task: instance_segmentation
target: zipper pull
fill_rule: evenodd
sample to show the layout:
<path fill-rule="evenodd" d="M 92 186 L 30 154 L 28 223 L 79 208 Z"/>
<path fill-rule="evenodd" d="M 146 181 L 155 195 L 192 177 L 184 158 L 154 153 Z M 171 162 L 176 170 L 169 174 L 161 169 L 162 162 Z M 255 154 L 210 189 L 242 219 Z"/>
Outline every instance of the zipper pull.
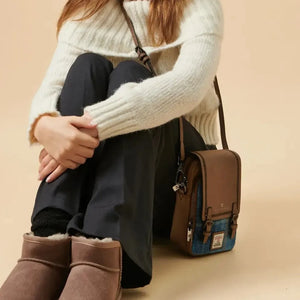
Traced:
<path fill-rule="evenodd" d="M 187 240 L 189 243 L 192 239 L 192 230 L 193 232 L 192 225 L 192 220 L 190 220 L 188 224 L 187 233 Z"/>

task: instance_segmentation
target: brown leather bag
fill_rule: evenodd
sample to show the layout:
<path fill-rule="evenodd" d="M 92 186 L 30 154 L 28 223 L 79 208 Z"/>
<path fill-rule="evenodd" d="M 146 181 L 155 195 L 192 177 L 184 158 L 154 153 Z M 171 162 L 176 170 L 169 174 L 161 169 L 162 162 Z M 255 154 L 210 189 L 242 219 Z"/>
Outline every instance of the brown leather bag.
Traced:
<path fill-rule="evenodd" d="M 231 250 L 234 246 L 236 238 L 237 220 L 240 210 L 241 172 L 241 160 L 239 155 L 234 151 L 228 149 L 226 140 L 224 120 L 220 119 L 223 149 L 204 150 L 192 151 L 185 154 L 183 139 L 183 131 L 182 120 L 180 119 L 181 156 L 179 162 L 176 179 L 176 184 L 172 187 L 176 193 L 176 200 L 171 230 L 170 239 L 175 244 L 184 252 L 193 256 L 202 255 Z M 220 101 L 219 115 L 223 117 L 222 110 L 222 103 L 219 95 Z"/>
<path fill-rule="evenodd" d="M 219 115 L 221 136 L 223 149 L 210 149 L 194 151 L 185 153 L 183 130 L 183 120 L 184 116 L 179 117 L 180 143 L 180 153 L 178 157 L 178 167 L 175 182 L 173 189 L 176 193 L 176 199 L 171 230 L 170 239 L 180 249 L 185 253 L 194 256 L 196 256 L 231 250 L 234 246 L 236 238 L 237 220 L 240 210 L 241 170 L 241 160 L 239 155 L 235 151 L 229 150 L 226 138 L 224 115 L 221 96 L 216 75 L 214 81 L 215 90 L 220 102 L 219 107 Z M 136 46 L 135 50 L 139 58 L 152 73 L 156 75 L 151 63 L 150 58 L 143 49 L 137 36 L 131 20 L 121 3 L 121 8 L 131 32 L 134 42 Z"/>

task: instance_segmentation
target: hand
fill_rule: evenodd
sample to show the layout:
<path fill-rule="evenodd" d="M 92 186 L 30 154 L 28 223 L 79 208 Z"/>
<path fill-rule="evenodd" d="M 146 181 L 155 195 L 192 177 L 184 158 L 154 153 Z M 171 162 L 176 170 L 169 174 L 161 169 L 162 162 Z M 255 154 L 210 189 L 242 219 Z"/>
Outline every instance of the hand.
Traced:
<path fill-rule="evenodd" d="M 98 138 L 98 131 L 96 127 L 91 128 L 77 127 L 80 131 L 88 134 L 93 137 Z M 92 117 L 86 112 L 83 116 L 83 117 L 88 119 L 88 120 L 92 121 Z"/>
<path fill-rule="evenodd" d="M 45 180 L 48 182 L 52 182 L 68 169 L 67 168 L 61 164 L 53 157 L 49 154 L 45 148 L 43 148 L 40 153 L 39 160 L 41 164 L 39 168 L 39 175 L 38 179 L 40 180 L 44 180 L 44 178 L 48 175 L 49 175 L 47 179 Z M 98 137 L 98 133 L 97 128 L 89 128 L 79 127 L 78 130 L 87 134 L 88 134 L 93 137 Z M 82 116 L 90 121 L 92 120 L 91 116 L 88 114 L 84 114 L 86 115 Z M 75 169 L 76 168 L 80 165 L 80 163 L 76 163 Z"/>
<path fill-rule="evenodd" d="M 34 134 L 39 142 L 44 146 L 48 153 L 53 158 L 64 167 L 73 169 L 77 168 L 79 164 L 85 163 L 86 159 L 92 157 L 94 153 L 94 149 L 99 146 L 99 140 L 96 125 L 90 125 L 91 117 L 86 114 L 82 116 L 61 116 L 57 117 L 49 116 L 43 116 L 36 125 Z"/>
<path fill-rule="evenodd" d="M 67 168 L 58 163 L 47 151 L 44 147 L 40 152 L 39 159 L 40 165 L 39 169 L 39 173 L 38 180 L 44 180 L 44 178 L 48 175 L 49 175 L 47 179 L 46 178 L 46 182 L 52 182 L 67 170 Z M 96 128 L 89 129 L 87 128 L 79 128 L 79 130 L 88 134 L 92 136 L 97 137 L 98 136 L 98 132 Z M 78 162 L 77 167 L 80 165 Z"/>
<path fill-rule="evenodd" d="M 51 155 L 49 155 L 45 148 L 43 148 L 40 153 L 39 158 L 40 165 L 39 170 L 39 175 L 38 180 L 44 180 L 44 178 L 48 175 L 49 175 L 47 179 L 46 178 L 46 182 L 51 182 L 53 181 L 57 178 L 63 173 L 67 170 L 67 168 L 58 163 Z"/>

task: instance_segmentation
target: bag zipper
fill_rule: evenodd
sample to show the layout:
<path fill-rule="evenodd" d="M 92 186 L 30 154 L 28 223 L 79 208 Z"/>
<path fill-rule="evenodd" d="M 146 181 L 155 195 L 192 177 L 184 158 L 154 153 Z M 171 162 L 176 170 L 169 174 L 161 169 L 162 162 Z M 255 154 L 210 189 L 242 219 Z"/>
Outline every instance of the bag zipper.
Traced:
<path fill-rule="evenodd" d="M 187 242 L 192 242 L 193 236 L 192 237 L 193 227 L 192 229 L 193 225 L 193 220 L 191 219 L 189 219 L 187 230 Z"/>
<path fill-rule="evenodd" d="M 187 231 L 187 236 L 186 240 L 188 243 L 189 250 L 191 253 L 193 239 L 193 235 L 196 223 L 196 217 L 195 213 L 196 209 L 195 205 L 197 205 L 197 196 L 198 188 L 199 176 L 196 176 L 193 183 L 192 188 L 189 216 L 188 220 Z M 198 166 L 199 162 L 197 161 L 193 163 L 192 169 L 190 173 L 191 174 L 193 174 Z"/>

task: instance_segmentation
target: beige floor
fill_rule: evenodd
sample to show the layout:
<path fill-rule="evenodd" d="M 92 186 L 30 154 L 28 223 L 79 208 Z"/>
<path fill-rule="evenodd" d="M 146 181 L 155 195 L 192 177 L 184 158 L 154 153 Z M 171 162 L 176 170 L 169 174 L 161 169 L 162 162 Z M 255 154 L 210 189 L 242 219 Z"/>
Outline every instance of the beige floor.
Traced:
<path fill-rule="evenodd" d="M 180 300 L 205 299 L 246 299 L 284 299 L 295 300 L 300 299 L 300 235 L 299 214 L 300 210 L 299 159 L 300 66 L 299 53 L 300 4 L 298 0 L 275 1 L 243 0 L 222 0 L 226 20 L 224 44 L 218 76 L 224 104 L 226 125 L 229 147 L 240 154 L 242 161 L 242 204 L 236 245 L 232 251 L 207 257 L 186 257 L 167 243 L 153 244 L 153 279 L 150 285 L 142 288 L 124 291 L 124 299 L 151 299 L 155 300 L 176 299 Z M 28 148 L 26 132 L 30 102 L 41 81 L 55 46 L 55 22 L 62 5 L 60 0 L 43 1 L 31 0 L 17 0 L 1 3 L 4 13 L 0 21 L 1 46 L 0 51 L 0 97 L 1 105 L 0 132 L 0 186 L 1 190 L 0 207 L 0 226 L 2 230 L 0 245 L 0 286 L 20 256 L 22 232 L 29 230 L 31 213 L 38 184 L 37 176 L 39 147 Z"/>

